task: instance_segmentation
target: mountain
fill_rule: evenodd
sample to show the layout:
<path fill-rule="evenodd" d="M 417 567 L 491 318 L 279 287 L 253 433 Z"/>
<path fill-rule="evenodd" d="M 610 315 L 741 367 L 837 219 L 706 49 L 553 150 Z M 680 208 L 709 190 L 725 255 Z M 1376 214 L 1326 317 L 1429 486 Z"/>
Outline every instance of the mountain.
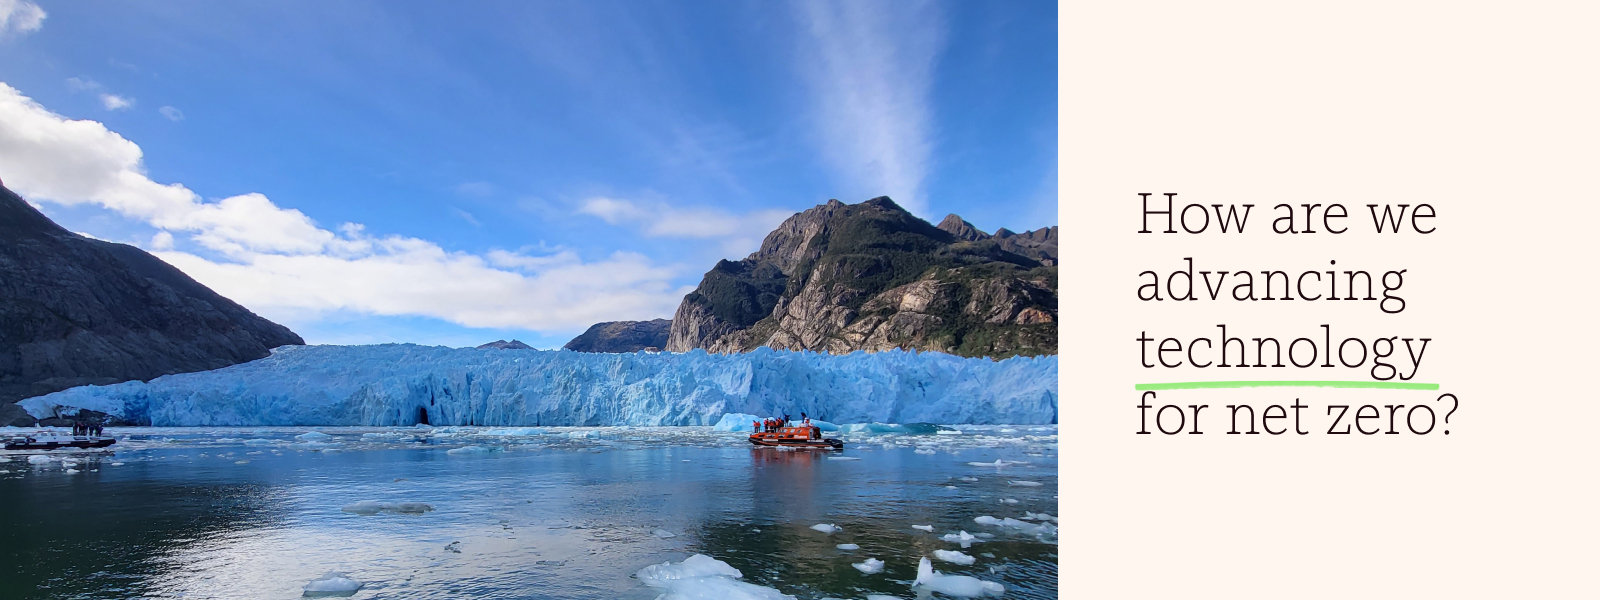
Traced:
<path fill-rule="evenodd" d="M 673 318 L 666 349 L 678 352 L 700 347 L 713 352 L 744 352 L 760 347 L 845 353 L 857 350 L 880 351 L 895 348 L 932 350 L 965 356 L 1055 355 L 1057 348 L 1057 226 L 1019 234 L 1002 229 L 990 236 L 953 214 L 936 227 L 910 214 L 885 196 L 852 206 L 835 200 L 794 215 L 767 236 L 759 250 L 740 261 L 720 261 L 684 299 Z"/>
<path fill-rule="evenodd" d="M 622 321 L 598 323 L 566 344 L 564 349 L 582 352 L 627 353 L 650 349 L 658 350 L 665 347 L 672 322 L 666 319 L 656 319 L 649 321 Z"/>
<path fill-rule="evenodd" d="M 159 259 L 135 247 L 88 238 L 63 229 L 10 190 L 0 186 L 0 424 L 32 425 L 33 420 L 12 404 L 18 400 L 76 386 L 149 379 L 168 374 L 214 369 L 266 357 L 275 346 L 304 344 L 299 336 L 219 295 Z"/>
<path fill-rule="evenodd" d="M 483 344 L 476 347 L 476 349 L 491 349 L 514 350 L 530 350 L 534 348 L 518 340 L 514 339 L 508 342 L 504 340 L 497 340 L 493 342 Z"/>

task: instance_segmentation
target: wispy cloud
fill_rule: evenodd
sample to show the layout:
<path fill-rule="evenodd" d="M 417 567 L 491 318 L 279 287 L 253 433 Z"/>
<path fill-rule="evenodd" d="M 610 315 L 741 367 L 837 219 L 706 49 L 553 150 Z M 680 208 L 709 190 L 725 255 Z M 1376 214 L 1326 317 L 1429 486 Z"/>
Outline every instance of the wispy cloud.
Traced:
<path fill-rule="evenodd" d="M 136 103 L 134 99 L 114 94 L 106 93 L 102 93 L 99 97 L 105 109 L 114 111 L 121 110 L 125 110 L 130 108 Z"/>
<path fill-rule="evenodd" d="M 480 181 L 471 181 L 458 184 L 455 188 L 455 192 L 459 195 L 477 197 L 487 197 L 492 196 L 498 192 L 498 187 L 491 183 Z"/>
<path fill-rule="evenodd" d="M 478 254 L 448 251 L 430 241 L 413 237 L 372 235 L 360 223 L 345 223 L 330 231 L 300 211 L 281 207 L 262 194 L 250 193 L 207 202 L 181 184 L 159 184 L 145 175 L 140 147 L 95 121 L 66 119 L 0 82 L 0 163 L 8 166 L 6 185 L 31 198 L 65 205 L 94 204 L 160 229 L 148 245 L 157 255 L 218 292 L 270 318 L 300 320 L 334 312 L 439 318 L 462 326 L 574 331 L 603 320 L 651 318 L 670 315 L 686 290 L 671 283 L 680 273 L 638 254 L 618 253 L 596 260 L 585 260 L 567 251 L 539 254 L 505 251 Z M 193 243 L 177 250 L 174 233 L 183 234 Z"/>
<path fill-rule="evenodd" d="M 163 106 L 158 109 L 158 111 L 161 115 L 171 121 L 176 122 L 184 120 L 185 116 L 181 110 L 171 106 Z"/>
<path fill-rule="evenodd" d="M 579 203 L 577 213 L 598 217 L 612 225 L 635 224 L 644 234 L 655 237 L 696 238 L 717 238 L 747 236 L 752 233 L 763 235 L 795 212 L 784 210 L 764 210 L 738 214 L 715 208 L 698 206 L 676 206 L 661 202 L 638 202 L 605 197 L 593 197 Z"/>
<path fill-rule="evenodd" d="M 35 3 L 27 0 L 0 0 L 0 39 L 14 35 L 18 36 L 39 30 L 47 16 L 46 12 Z"/>
<path fill-rule="evenodd" d="M 922 187 L 931 167 L 932 140 L 930 95 L 935 64 L 943 42 L 944 25 L 936 7 L 928 3 L 821 0 L 795 4 L 806 33 L 797 56 L 800 70 L 806 75 L 814 100 L 821 152 L 852 189 L 841 197 L 889 195 L 911 212 L 926 216 L 929 207 Z"/>

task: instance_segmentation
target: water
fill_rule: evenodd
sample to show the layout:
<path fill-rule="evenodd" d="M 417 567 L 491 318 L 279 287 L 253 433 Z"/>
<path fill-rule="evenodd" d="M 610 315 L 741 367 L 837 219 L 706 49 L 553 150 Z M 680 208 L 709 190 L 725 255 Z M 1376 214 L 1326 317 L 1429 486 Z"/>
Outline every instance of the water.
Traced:
<path fill-rule="evenodd" d="M 842 454 L 753 448 L 738 434 L 688 428 L 315 428 L 331 437 L 305 436 L 307 428 L 233 429 L 142 428 L 112 431 L 121 440 L 107 452 L 56 452 L 48 463 L 32 463 L 25 452 L 0 453 L 0 527 L 8 541 L 0 547 L 0 598 L 296 598 L 308 582 L 334 570 L 366 583 L 354 598 L 655 598 L 659 593 L 632 576 L 645 566 L 704 553 L 739 569 L 746 581 L 804 598 L 860 598 L 872 592 L 912 598 L 917 559 L 939 549 L 960 550 L 978 558 L 970 567 L 935 560 L 935 569 L 1003 583 L 1007 598 L 1054 598 L 1057 594 L 1057 549 L 1052 518 L 1037 530 L 980 524 L 973 519 L 1056 515 L 1056 435 L 1052 426 L 961 426 L 961 434 L 850 434 Z M 427 503 L 431 512 L 354 514 L 340 508 L 364 501 Z M 989 537 L 964 549 L 939 537 L 962 530 Z M 867 575 L 850 566 L 871 556 L 886 562 L 883 572 Z M 830 535 L 810 529 L 823 522 L 843 529 Z M 835 547 L 846 542 L 861 546 L 850 552 Z M 1020 464 L 976 466 L 999 459 Z M 931 524 L 932 534 L 911 528 Z"/>

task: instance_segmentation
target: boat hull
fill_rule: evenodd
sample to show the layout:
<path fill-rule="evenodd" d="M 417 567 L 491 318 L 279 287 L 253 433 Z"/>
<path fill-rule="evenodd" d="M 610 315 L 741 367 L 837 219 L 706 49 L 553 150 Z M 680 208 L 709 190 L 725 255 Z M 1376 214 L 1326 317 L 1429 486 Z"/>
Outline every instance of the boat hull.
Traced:
<path fill-rule="evenodd" d="M 106 447 L 116 443 L 115 438 L 84 438 L 80 437 L 71 439 L 45 439 L 41 440 L 27 439 L 7 440 L 4 444 L 4 450 L 52 450 L 66 448 L 76 448 L 85 449 Z"/>
<path fill-rule="evenodd" d="M 844 445 L 841 440 L 831 438 L 819 439 L 796 440 L 779 438 L 763 437 L 752 435 L 749 439 L 753 445 L 767 447 L 785 447 L 805 449 L 830 450 L 842 450 Z"/>

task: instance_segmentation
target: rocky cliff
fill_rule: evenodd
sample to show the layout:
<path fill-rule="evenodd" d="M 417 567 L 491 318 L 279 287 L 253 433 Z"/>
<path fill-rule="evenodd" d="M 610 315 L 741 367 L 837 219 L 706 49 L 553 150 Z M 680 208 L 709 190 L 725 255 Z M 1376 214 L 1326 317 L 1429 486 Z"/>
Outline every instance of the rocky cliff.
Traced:
<path fill-rule="evenodd" d="M 879 351 L 894 348 L 933 350 L 965 356 L 1053 355 L 1057 349 L 1057 226 L 1021 234 L 1003 230 L 988 235 L 953 214 L 936 227 L 915 217 L 884 196 L 851 206 L 835 200 L 792 216 L 766 237 L 760 249 L 741 261 L 721 261 L 708 272 L 697 289 L 686 296 L 672 320 L 666 349 L 677 352 L 699 347 L 715 352 L 744 352 L 761 346 L 842 353 L 858 350 Z"/>
<path fill-rule="evenodd" d="M 7 188 L 0 187 L 0 424 L 30 425 L 33 421 L 13 405 L 17 400 L 80 385 L 151 379 L 166 374 L 214 369 L 265 357 L 273 347 L 304 342 L 287 328 L 262 318 L 191 279 L 176 268 L 135 247 L 92 239 L 64 230 Z"/>
<path fill-rule="evenodd" d="M 625 321 L 598 323 L 567 343 L 564 349 L 583 352 L 626 353 L 649 349 L 661 350 L 666 345 L 672 321 L 665 319 L 657 319 L 649 321 Z"/>
<path fill-rule="evenodd" d="M 490 349 L 513 350 L 530 350 L 534 348 L 518 340 L 514 339 L 509 342 L 505 340 L 498 340 L 477 346 L 476 349 Z"/>

